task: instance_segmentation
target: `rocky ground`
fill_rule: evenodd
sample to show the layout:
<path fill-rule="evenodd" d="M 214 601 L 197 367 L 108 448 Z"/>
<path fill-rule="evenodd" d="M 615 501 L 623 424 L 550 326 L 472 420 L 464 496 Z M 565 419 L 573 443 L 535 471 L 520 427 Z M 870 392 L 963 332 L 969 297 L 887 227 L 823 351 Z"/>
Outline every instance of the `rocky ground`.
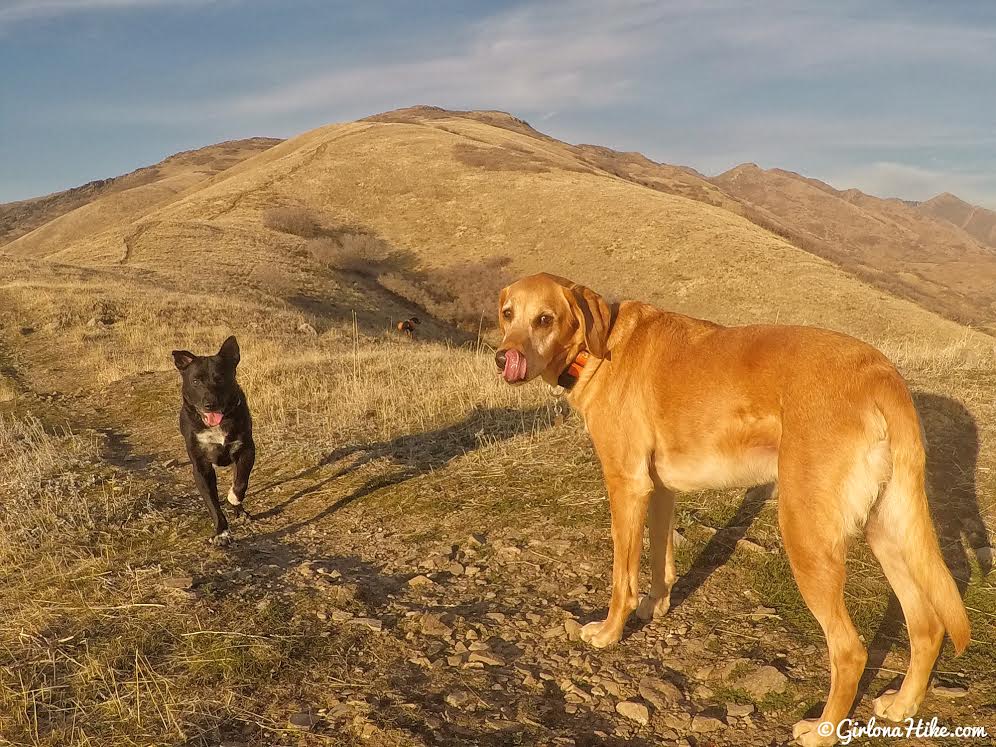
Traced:
<path fill-rule="evenodd" d="M 168 415 L 171 392 L 168 375 L 154 374 L 122 381 L 106 396 L 46 394 L 35 405 L 53 417 L 72 413 L 75 428 L 102 441 L 103 482 L 152 506 L 122 533 L 153 538 L 126 562 L 111 562 L 101 584 L 113 600 L 139 610 L 125 628 L 147 627 L 185 643 L 148 663 L 163 674 L 185 666 L 214 688 L 211 706 L 182 712 L 173 743 L 205 745 L 380 744 L 595 744 L 762 745 L 787 743 L 795 720 L 816 714 L 829 678 L 822 640 L 791 590 L 775 595 L 753 583 L 759 563 L 781 563 L 768 490 L 713 495 L 725 508 L 681 511 L 676 535 L 682 574 L 668 615 L 644 626 L 633 620 L 619 646 L 597 651 L 579 641 L 579 626 L 604 614 L 609 594 L 610 548 L 605 506 L 599 495 L 546 512 L 543 495 L 520 507 L 504 505 L 502 479 L 520 455 L 486 443 L 421 469 L 407 442 L 324 451 L 311 447 L 262 450 L 248 504 L 256 519 L 237 525 L 233 545 L 217 549 L 206 544 L 207 523 Z M 947 670 L 923 711 L 958 724 L 973 702 L 976 723 L 996 722 L 992 699 Z M 873 645 L 872 667 L 856 717 L 870 716 L 870 699 L 906 667 L 907 645 L 883 624 Z M 555 452 L 588 448 L 570 418 L 547 434 Z M 59 641 L 38 643 L 53 656 L 78 644 L 71 622 L 63 618 Z M 597 489 L 597 471 L 578 478 Z M 109 739 L 108 744 L 158 743 Z"/>

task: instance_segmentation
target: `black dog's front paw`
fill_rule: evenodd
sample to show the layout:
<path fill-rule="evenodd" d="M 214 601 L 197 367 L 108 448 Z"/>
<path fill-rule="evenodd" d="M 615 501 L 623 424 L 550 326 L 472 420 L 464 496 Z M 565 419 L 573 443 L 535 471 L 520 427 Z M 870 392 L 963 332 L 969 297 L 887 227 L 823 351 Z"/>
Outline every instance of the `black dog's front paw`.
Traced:
<path fill-rule="evenodd" d="M 209 539 L 209 543 L 217 547 L 227 547 L 232 543 L 234 539 L 228 529 L 226 529 Z"/>

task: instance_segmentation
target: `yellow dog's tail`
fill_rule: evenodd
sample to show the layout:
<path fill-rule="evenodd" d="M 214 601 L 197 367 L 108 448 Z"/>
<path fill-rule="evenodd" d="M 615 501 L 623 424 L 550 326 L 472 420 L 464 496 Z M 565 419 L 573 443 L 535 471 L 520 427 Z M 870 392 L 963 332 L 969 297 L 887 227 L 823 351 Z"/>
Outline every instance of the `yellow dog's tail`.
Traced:
<path fill-rule="evenodd" d="M 879 389 L 877 404 L 887 424 L 892 460 L 892 475 L 876 505 L 881 525 L 893 535 L 912 577 L 939 617 L 960 655 L 970 641 L 970 625 L 962 598 L 942 555 L 930 513 L 925 488 L 925 453 L 922 433 L 912 397 L 899 376 L 884 381 Z"/>

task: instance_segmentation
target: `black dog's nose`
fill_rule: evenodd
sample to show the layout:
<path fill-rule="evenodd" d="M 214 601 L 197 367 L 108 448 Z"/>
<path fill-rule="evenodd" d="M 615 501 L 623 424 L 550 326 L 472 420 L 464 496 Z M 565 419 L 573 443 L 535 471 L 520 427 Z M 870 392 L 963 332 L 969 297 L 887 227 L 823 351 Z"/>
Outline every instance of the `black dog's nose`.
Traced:
<path fill-rule="evenodd" d="M 504 370 L 506 363 L 506 350 L 498 350 L 495 355 L 495 360 L 496 364 L 499 369 Z"/>

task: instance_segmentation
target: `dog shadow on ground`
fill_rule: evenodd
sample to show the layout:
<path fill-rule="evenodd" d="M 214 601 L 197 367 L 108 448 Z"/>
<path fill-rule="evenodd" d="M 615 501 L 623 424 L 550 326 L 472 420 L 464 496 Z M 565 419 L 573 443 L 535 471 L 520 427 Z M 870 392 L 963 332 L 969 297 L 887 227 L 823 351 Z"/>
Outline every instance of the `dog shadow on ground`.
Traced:
<path fill-rule="evenodd" d="M 384 488 L 399 484 L 442 467 L 454 459 L 489 444 L 551 427 L 552 421 L 549 407 L 536 407 L 524 411 L 513 408 L 477 408 L 459 423 L 422 433 L 401 436 L 385 441 L 344 446 L 331 451 L 310 467 L 257 488 L 261 493 L 287 483 L 321 476 L 327 468 L 343 463 L 341 467 L 301 488 L 279 503 L 255 515 L 258 520 L 278 515 L 303 498 L 319 491 L 343 477 L 376 460 L 388 459 L 393 467 L 386 473 L 375 476 L 311 517 L 293 523 L 260 537 L 273 538 L 290 534 L 331 515 L 361 498 Z"/>
<path fill-rule="evenodd" d="M 670 610 L 677 608 L 705 583 L 712 573 L 725 564 L 732 556 L 737 546 L 737 542 L 745 537 L 751 525 L 763 509 L 765 503 L 773 497 L 775 488 L 774 484 L 767 484 L 747 491 L 741 505 L 725 527 L 717 531 L 698 555 L 689 571 L 679 577 L 672 588 Z"/>

